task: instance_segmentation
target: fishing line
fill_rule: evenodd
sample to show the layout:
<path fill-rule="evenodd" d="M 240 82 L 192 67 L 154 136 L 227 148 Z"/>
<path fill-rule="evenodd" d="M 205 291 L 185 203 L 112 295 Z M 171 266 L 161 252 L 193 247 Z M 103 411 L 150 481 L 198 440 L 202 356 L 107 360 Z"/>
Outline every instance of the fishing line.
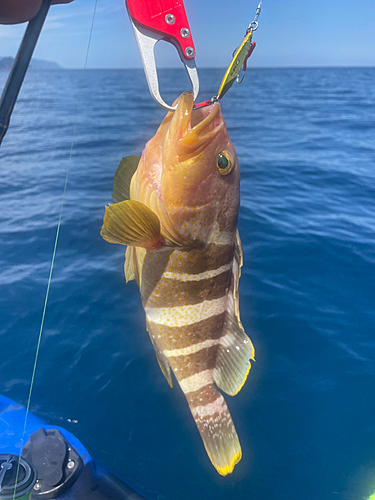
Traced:
<path fill-rule="evenodd" d="M 23 431 L 19 449 L 22 450 L 31 400 L 35 377 L 41 342 L 49 294 L 55 258 L 59 236 L 67 186 L 71 163 L 72 155 L 76 133 L 79 111 L 82 98 L 82 87 L 79 95 L 76 113 L 75 122 L 69 156 L 68 163 L 59 216 L 54 245 L 48 281 L 45 298 L 41 322 L 38 338 L 35 357 L 34 361 L 26 410 Z M 94 23 L 98 0 L 95 0 L 95 2 L 90 31 L 84 66 L 82 71 L 86 70 Z M 15 499 L 16 490 L 18 482 L 20 462 L 19 460 L 16 475 L 15 486 L 13 494 L 13 500 Z"/>

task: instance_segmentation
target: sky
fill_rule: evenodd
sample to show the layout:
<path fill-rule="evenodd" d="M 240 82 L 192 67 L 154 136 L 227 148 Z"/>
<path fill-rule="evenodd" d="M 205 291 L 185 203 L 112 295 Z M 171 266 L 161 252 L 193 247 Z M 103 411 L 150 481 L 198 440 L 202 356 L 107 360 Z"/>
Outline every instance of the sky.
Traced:
<path fill-rule="evenodd" d="M 263 0 L 258 30 L 253 36 L 258 45 L 250 60 L 251 67 L 365 66 L 375 66 L 375 0 Z M 197 53 L 196 60 L 198 69 L 208 67 L 227 67 L 233 51 L 241 42 L 246 29 L 252 20 L 259 0 L 185 0 L 185 5 Z M 84 67 L 95 0 L 75 0 L 72 4 L 51 6 L 49 13 L 34 54 L 35 58 L 58 62 L 64 68 L 80 69 Z M 129 68 L 142 67 L 133 31 L 124 4 L 124 0 L 98 0 L 87 66 L 89 68 Z M 0 26 L 0 56 L 15 56 L 27 24 L 11 26 Z M 156 56 L 158 67 L 180 67 L 181 63 L 174 47 L 165 42 L 158 42 Z"/>

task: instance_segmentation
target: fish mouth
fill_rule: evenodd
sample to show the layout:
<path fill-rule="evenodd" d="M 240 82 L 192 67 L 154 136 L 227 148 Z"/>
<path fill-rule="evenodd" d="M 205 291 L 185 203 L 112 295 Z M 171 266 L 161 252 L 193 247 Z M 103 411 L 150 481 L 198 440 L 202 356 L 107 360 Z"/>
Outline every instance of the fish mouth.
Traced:
<path fill-rule="evenodd" d="M 191 114 L 191 124 L 192 130 L 195 130 L 198 135 L 202 133 L 212 124 L 211 131 L 215 130 L 222 123 L 221 119 L 219 123 L 214 123 L 215 119 L 218 115 L 220 111 L 220 105 L 217 101 L 212 104 L 201 108 L 195 109 L 193 107 Z"/>
<path fill-rule="evenodd" d="M 179 115 L 181 128 L 180 129 L 181 136 L 177 143 L 177 152 L 180 157 L 189 157 L 198 155 L 214 138 L 224 126 L 224 121 L 221 112 L 220 104 L 216 102 L 211 105 L 193 110 L 193 94 L 190 92 L 186 92 L 180 97 L 176 113 Z"/>

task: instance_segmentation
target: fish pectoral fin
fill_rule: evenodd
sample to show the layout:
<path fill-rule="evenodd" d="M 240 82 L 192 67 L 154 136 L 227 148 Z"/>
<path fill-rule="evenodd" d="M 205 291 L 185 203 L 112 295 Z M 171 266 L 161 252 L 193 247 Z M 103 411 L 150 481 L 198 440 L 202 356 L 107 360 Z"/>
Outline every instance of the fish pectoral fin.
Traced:
<path fill-rule="evenodd" d="M 219 388 L 229 395 L 235 395 L 240 391 L 245 382 L 251 367 L 250 360 L 254 360 L 255 351 L 252 342 L 245 332 L 240 319 L 239 310 L 239 302 L 238 287 L 240 275 L 240 269 L 242 265 L 242 247 L 238 233 L 237 235 L 233 262 L 232 275 L 230 289 L 228 293 L 228 304 L 223 329 L 223 334 L 219 342 L 215 365 L 213 372 L 215 382 Z"/>
<path fill-rule="evenodd" d="M 162 372 L 166 379 L 170 387 L 173 388 L 173 384 L 170 367 L 167 357 L 163 353 L 154 336 L 152 330 L 149 323 L 146 318 L 147 331 L 148 330 L 152 343 L 154 347 L 157 359 Z"/>
<path fill-rule="evenodd" d="M 112 199 L 116 203 L 130 199 L 130 186 L 131 180 L 138 166 L 141 157 L 137 156 L 129 156 L 122 159 L 118 167 L 114 178 Z"/>
<path fill-rule="evenodd" d="M 144 204 L 134 200 L 127 200 L 115 204 L 111 204 L 106 208 L 101 232 L 101 236 L 107 241 L 112 243 L 142 247 L 149 249 L 156 249 L 164 246 L 164 239 L 161 234 L 160 229 L 160 223 L 156 214 Z"/>

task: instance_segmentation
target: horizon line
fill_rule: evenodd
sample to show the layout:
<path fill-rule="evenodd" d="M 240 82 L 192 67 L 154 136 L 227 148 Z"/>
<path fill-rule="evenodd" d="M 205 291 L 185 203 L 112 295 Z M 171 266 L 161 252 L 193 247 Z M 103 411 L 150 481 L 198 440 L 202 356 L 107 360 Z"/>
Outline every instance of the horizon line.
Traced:
<path fill-rule="evenodd" d="M 249 67 L 248 69 L 258 70 L 279 69 L 353 69 L 366 69 L 375 68 L 375 64 L 371 65 L 334 65 L 292 65 L 272 66 L 274 65 L 266 66 L 257 66 Z M 36 59 L 39 62 L 45 62 L 59 65 L 59 68 L 38 68 L 32 67 L 32 60 L 29 68 L 34 71 L 49 71 L 58 70 L 79 71 L 85 68 L 77 68 L 65 67 L 55 61 Z M 121 70 L 143 70 L 142 66 L 138 67 L 86 67 L 86 70 L 100 70 L 102 71 L 106 70 L 110 71 Z M 227 70 L 226 66 L 202 66 L 196 70 Z M 157 70 L 179 70 L 184 71 L 184 68 L 180 66 L 160 66 Z M 0 60 L 9 57 L 14 59 L 14 56 L 0 56 Z M 0 68 L 0 70 L 9 71 L 9 68 Z"/>
<path fill-rule="evenodd" d="M 341 68 L 345 69 L 354 68 L 375 68 L 375 64 L 373 65 L 339 65 L 305 66 L 260 66 L 250 67 L 247 69 L 313 69 L 336 68 Z M 86 70 L 143 70 L 143 67 L 86 67 Z M 208 66 L 204 67 L 197 68 L 197 70 L 215 69 L 220 70 L 224 70 L 227 68 L 224 66 Z M 179 69 L 183 71 L 185 69 L 179 66 L 165 67 L 162 66 L 157 69 L 168 70 L 172 70 Z M 60 65 L 60 68 L 56 68 L 54 69 L 71 70 L 83 70 L 83 68 L 73 68 L 65 67 Z"/>

